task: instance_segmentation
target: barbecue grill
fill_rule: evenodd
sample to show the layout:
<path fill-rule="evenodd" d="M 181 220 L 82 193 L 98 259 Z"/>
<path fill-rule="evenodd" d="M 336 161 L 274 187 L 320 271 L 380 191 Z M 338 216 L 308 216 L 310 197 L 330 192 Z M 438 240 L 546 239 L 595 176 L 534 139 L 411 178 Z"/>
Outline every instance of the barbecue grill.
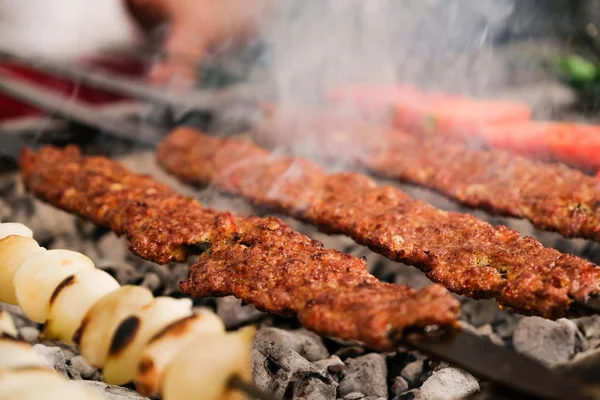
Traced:
<path fill-rule="evenodd" d="M 251 214 L 267 214 L 273 211 L 253 207 L 212 187 L 198 191 L 180 183 L 155 166 L 152 152 L 168 132 L 183 124 L 222 136 L 246 131 L 254 126 L 264 101 L 253 88 L 236 86 L 226 90 L 168 91 L 148 85 L 139 78 L 140 68 L 109 65 L 65 65 L 5 54 L 0 69 L 0 91 L 4 94 L 0 124 L 1 152 L 7 169 L 0 188 L 10 208 L 2 217 L 35 222 L 48 231 L 56 219 L 73 226 L 77 233 L 61 233 L 61 228 L 46 232 L 44 239 L 51 246 L 78 235 L 83 237 L 76 246 L 93 250 L 100 257 L 122 251 L 122 258 L 139 267 L 138 271 L 106 265 L 116 276 L 133 274 L 138 283 L 152 287 L 155 292 L 182 295 L 174 284 L 187 274 L 185 266 L 159 268 L 121 250 L 124 243 L 93 224 L 63 214 L 23 193 L 15 168 L 18 155 L 24 146 L 37 148 L 44 144 L 78 143 L 85 153 L 95 153 L 118 159 L 140 171 L 166 181 L 178 191 L 200 197 L 204 206 Z M 595 298 L 573 303 L 568 316 L 578 319 L 554 321 L 520 317 L 510 310 L 502 310 L 492 301 L 479 301 L 460 297 L 462 310 L 459 326 L 446 330 L 406 332 L 397 351 L 371 352 L 359 343 L 310 337 L 314 346 L 328 347 L 324 351 L 343 360 L 321 356 L 311 359 L 304 349 L 287 344 L 297 351 L 291 356 L 283 350 L 268 350 L 269 336 L 285 335 L 278 328 L 290 331 L 299 328 L 296 321 L 261 313 L 251 307 L 233 304 L 230 327 L 260 321 L 266 332 L 255 354 L 255 382 L 263 391 L 276 393 L 276 398 L 294 394 L 311 398 L 348 398 L 387 397 L 390 393 L 400 398 L 413 398 L 423 384 L 444 384 L 444 371 L 464 375 L 470 398 L 581 398 L 598 395 L 598 314 L 600 309 Z M 597 244 L 579 239 L 566 239 L 556 234 L 535 229 L 527 221 L 495 216 L 455 204 L 439 194 L 421 188 L 393 182 L 414 197 L 444 209 L 472 214 L 495 225 L 502 224 L 518 230 L 524 235 L 532 235 L 544 245 L 599 263 Z M 429 282 L 424 275 L 409 267 L 389 261 L 353 244 L 345 237 L 327 236 L 307 225 L 292 219 L 287 219 L 294 228 L 333 247 L 368 259 L 371 272 L 381 280 L 423 287 Z M 559 343 L 569 355 L 547 360 L 534 349 L 535 333 L 528 333 L 527 326 L 540 335 L 564 335 L 567 339 Z M 299 367 L 297 376 L 286 377 L 279 371 L 297 367 L 290 364 L 297 353 L 325 368 L 328 378 L 315 378 L 316 373 L 306 366 Z M 367 384 L 360 386 L 352 376 L 364 374 L 362 380 L 383 380 L 384 392 Z M 228 300 L 197 300 L 214 307 L 223 315 L 227 314 Z M 555 372 L 528 357 L 540 358 L 560 373 Z M 266 395 L 251 385 L 245 389 L 259 396 Z M 371 393 L 351 394 L 371 387 Z M 100 239 L 104 243 L 100 249 L 96 244 Z"/>

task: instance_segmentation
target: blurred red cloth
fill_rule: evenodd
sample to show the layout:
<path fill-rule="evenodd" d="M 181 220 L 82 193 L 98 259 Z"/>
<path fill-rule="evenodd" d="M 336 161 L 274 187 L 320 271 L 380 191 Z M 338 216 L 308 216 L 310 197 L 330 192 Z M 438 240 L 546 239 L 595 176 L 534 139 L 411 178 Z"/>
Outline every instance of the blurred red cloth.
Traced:
<path fill-rule="evenodd" d="M 101 105 L 119 102 L 128 98 L 78 83 L 73 82 L 67 79 L 63 79 L 48 73 L 11 62 L 0 62 L 0 68 L 7 70 L 25 80 L 52 90 L 69 98 L 73 97 L 82 102 L 92 105 Z M 124 76 L 137 77 L 144 76 L 146 69 L 142 63 L 136 60 L 101 59 L 86 63 Z M 0 94 L 0 121 L 4 121 L 23 117 L 43 115 L 40 111 L 24 103 Z M 87 65 L 82 62 L 82 66 Z"/>

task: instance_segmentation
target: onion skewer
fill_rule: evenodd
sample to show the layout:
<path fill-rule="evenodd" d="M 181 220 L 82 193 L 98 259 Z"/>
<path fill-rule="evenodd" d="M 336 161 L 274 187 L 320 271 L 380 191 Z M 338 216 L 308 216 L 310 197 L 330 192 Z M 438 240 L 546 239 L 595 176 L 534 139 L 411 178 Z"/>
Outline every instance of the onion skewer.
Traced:
<path fill-rule="evenodd" d="M 80 383 L 71 381 L 47 365 L 29 344 L 17 339 L 18 333 L 11 316 L 5 311 L 0 311 L 0 355 L 0 397 L 4 400 L 25 400 L 41 398 L 60 398 L 66 400 L 103 400 L 103 396 L 92 389 L 84 387 Z"/>
<path fill-rule="evenodd" d="M 48 250 L 41 248 L 33 238 L 33 232 L 22 224 L 0 224 L 0 283 L 0 301 L 19 306 L 28 318 L 45 324 L 41 337 L 77 344 L 83 358 L 92 366 L 102 369 L 106 383 L 121 385 L 133 381 L 141 395 L 161 395 L 166 400 L 234 400 L 246 398 L 244 392 L 259 399 L 272 400 L 271 396 L 262 392 L 247 382 L 251 379 L 250 345 L 256 328 L 246 327 L 234 332 L 226 332 L 222 320 L 210 310 L 193 311 L 191 299 L 176 299 L 164 296 L 154 297 L 148 289 L 135 286 L 122 286 L 109 274 L 96 268 L 92 261 L 80 253 L 64 250 Z M 14 333 L 10 323 L 0 318 L 0 329 Z M 0 363 L 0 389 L 4 375 L 11 372 Z M 4 379 L 18 383 L 18 374 Z"/>

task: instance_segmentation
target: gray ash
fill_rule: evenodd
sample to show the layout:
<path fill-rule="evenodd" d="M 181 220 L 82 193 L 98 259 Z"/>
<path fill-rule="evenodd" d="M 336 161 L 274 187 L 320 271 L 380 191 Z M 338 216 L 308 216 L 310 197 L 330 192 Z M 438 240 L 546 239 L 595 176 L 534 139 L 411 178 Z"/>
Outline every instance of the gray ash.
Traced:
<path fill-rule="evenodd" d="M 390 353 L 372 352 L 357 342 L 323 338 L 301 328 L 296 320 L 270 316 L 229 296 L 228 298 L 196 300 L 195 306 L 213 308 L 223 319 L 229 329 L 251 324 L 260 324 L 253 348 L 254 366 L 254 381 L 260 387 L 286 398 L 309 399 L 366 399 L 461 399 L 480 391 L 479 397 L 487 393 L 486 384 L 465 371 L 407 348 L 400 348 Z M 110 273 L 122 284 L 146 285 L 156 295 L 183 297 L 177 283 L 187 275 L 187 265 L 175 264 L 160 266 L 140 259 L 128 252 L 126 242 L 110 232 L 44 204 L 24 193 L 16 174 L 0 176 L 0 216 L 3 221 L 22 222 L 31 227 L 37 240 L 47 248 L 66 248 L 84 253 L 92 258 L 100 268 Z M 463 328 L 503 346 L 514 348 L 551 366 L 566 371 L 584 371 L 600 363 L 600 317 L 553 321 L 519 316 L 509 310 L 500 309 L 494 301 L 478 301 L 459 297 L 462 304 L 460 322 Z M 110 387 L 100 382 L 101 373 L 85 363 L 74 348 L 55 342 L 38 342 L 37 336 L 41 327 L 25 318 L 18 308 L 4 306 L 15 316 L 20 332 L 53 367 L 71 379 L 86 380 L 92 385 L 102 388 L 108 399 L 143 399 L 129 388 Z M 414 268 L 392 262 L 341 236 L 328 236 L 286 217 L 292 227 L 331 247 L 366 258 L 373 274 L 382 280 L 421 287 L 430 283 L 424 274 Z M 600 258 L 597 245 L 579 240 L 566 240 L 555 234 L 534 230 L 527 222 L 495 217 L 465 209 L 427 190 L 403 186 L 411 194 L 444 209 L 473 213 L 495 224 L 504 224 L 539 239 L 542 243 L 589 258 Z M 197 195 L 206 206 L 251 214 L 257 212 L 241 201 L 209 191 L 198 193 L 169 177 L 157 167 L 151 153 L 139 153 L 122 159 L 124 164 L 140 172 L 149 173 L 183 193 Z"/>

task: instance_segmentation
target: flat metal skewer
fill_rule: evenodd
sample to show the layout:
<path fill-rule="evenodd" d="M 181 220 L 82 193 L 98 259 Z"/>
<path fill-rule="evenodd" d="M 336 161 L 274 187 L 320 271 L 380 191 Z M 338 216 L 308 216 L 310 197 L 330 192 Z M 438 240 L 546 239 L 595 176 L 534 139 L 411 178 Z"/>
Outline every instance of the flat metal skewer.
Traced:
<path fill-rule="evenodd" d="M 480 377 L 502 386 L 538 399 L 557 400 L 565 399 L 580 400 L 589 399 L 583 393 L 577 381 L 561 376 L 534 360 L 511 350 L 495 345 L 489 341 L 457 327 L 450 330 L 440 330 L 429 333 L 407 333 L 397 338 L 398 344 L 404 344 L 429 355 L 454 364 Z M 138 128 L 123 120 L 104 121 L 89 107 L 76 101 L 65 103 L 63 98 L 43 89 L 33 88 L 29 84 L 16 81 L 9 75 L 0 72 L 0 92 L 16 96 L 23 101 L 42 108 L 47 111 L 86 125 L 92 128 L 109 131 L 115 129 L 114 133 L 132 140 L 139 140 Z M 261 400 L 274 400 L 250 384 L 234 379 L 231 385 L 239 389 L 254 391 L 250 394 Z M 161 137 L 157 130 L 147 142 L 155 145 Z"/>
<path fill-rule="evenodd" d="M 494 344 L 489 340 L 458 328 L 447 330 L 441 330 L 437 332 L 406 334 L 401 338 L 400 342 L 429 355 L 454 364 L 485 380 L 507 388 L 539 399 L 556 400 L 566 399 L 579 400 L 590 399 L 581 391 L 581 385 L 575 380 L 551 370 L 535 360 L 519 353 Z"/>

